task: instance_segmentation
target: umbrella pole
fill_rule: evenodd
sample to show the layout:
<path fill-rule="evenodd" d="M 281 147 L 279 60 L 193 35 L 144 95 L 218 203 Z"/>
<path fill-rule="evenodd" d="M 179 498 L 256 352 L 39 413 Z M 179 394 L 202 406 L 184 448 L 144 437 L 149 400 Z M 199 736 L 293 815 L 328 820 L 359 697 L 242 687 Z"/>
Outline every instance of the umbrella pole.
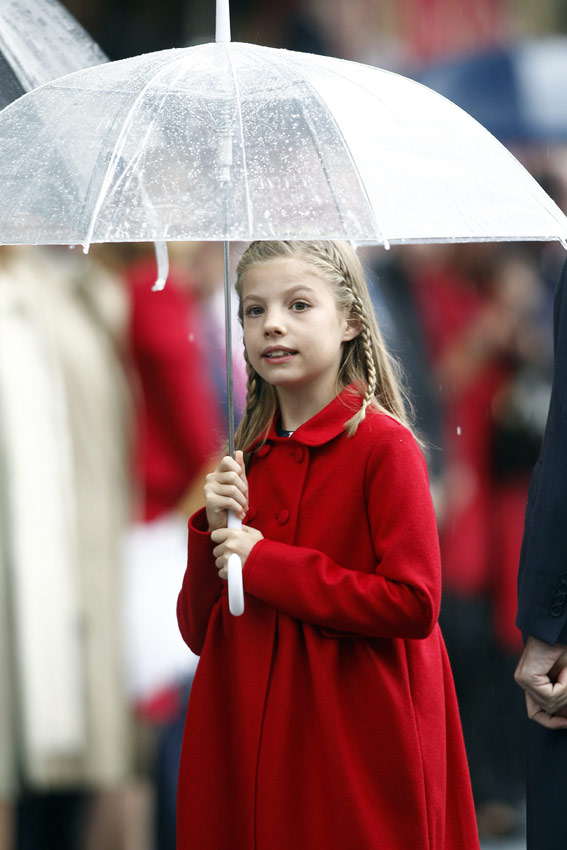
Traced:
<path fill-rule="evenodd" d="M 234 429 L 234 404 L 232 354 L 232 324 L 229 240 L 224 240 L 224 279 L 226 374 L 227 394 L 228 446 L 230 456 L 234 458 L 235 452 Z M 244 601 L 242 571 L 242 564 L 238 555 L 232 554 L 228 561 L 228 586 L 229 608 L 232 615 L 239 616 L 244 612 Z M 220 146 L 221 183 L 223 183 L 225 232 L 228 236 L 228 186 L 230 179 L 230 167 L 232 163 L 232 139 L 230 129 L 229 116 L 227 115 Z M 227 43 L 231 41 L 229 0 L 216 0 L 216 42 Z M 227 519 L 228 528 L 242 529 L 242 521 L 229 509 Z"/>
<path fill-rule="evenodd" d="M 232 320 L 230 274 L 230 263 L 229 242 L 224 240 L 224 278 L 226 367 L 228 430 L 229 453 L 233 458 L 235 453 L 234 429 L 234 404 L 232 354 Z M 232 554 L 228 561 L 228 581 L 229 609 L 232 615 L 239 616 L 244 612 L 244 601 L 241 560 L 238 555 Z M 227 524 L 229 528 L 242 529 L 242 521 L 229 509 Z"/>
<path fill-rule="evenodd" d="M 227 404 L 228 418 L 228 445 L 230 457 L 234 457 L 235 450 L 234 439 L 235 426 L 234 421 L 234 401 L 233 378 L 232 353 L 232 319 L 231 298 L 230 275 L 230 259 L 229 242 L 224 240 L 224 291 L 225 313 L 225 339 L 226 361 Z"/>

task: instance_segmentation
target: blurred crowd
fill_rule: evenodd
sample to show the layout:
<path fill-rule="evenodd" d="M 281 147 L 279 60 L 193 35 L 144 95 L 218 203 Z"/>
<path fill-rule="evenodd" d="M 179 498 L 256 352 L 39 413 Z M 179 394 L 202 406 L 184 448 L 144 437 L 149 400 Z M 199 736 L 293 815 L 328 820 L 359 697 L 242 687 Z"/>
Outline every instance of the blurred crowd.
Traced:
<path fill-rule="evenodd" d="M 0 248 L 0 850 L 172 850 L 175 846 L 175 790 L 185 708 L 197 661 L 178 636 L 174 608 L 185 565 L 186 520 L 201 503 L 202 479 L 221 454 L 226 438 L 222 245 L 190 243 L 171 245 L 171 275 L 163 292 L 151 292 L 156 273 L 152 246 L 99 246 L 86 257 L 70 249 Z M 545 425 L 552 373 L 552 298 L 565 253 L 560 245 L 515 244 L 361 248 L 379 322 L 403 365 L 418 427 L 425 441 L 445 568 L 442 623 L 457 687 L 481 835 L 499 837 L 521 831 L 524 782 L 521 744 L 525 707 L 511 676 L 522 646 L 515 625 L 515 585 L 528 483 Z M 335 3 L 290 3 L 260 10 L 251 3 L 236 3 L 241 36 L 248 40 L 379 63 L 386 55 L 399 68 L 399 52 L 369 36 L 368 19 L 387 28 L 389 5 Z M 110 56 L 174 45 L 149 41 L 156 33 L 137 9 L 138 45 L 125 45 L 129 4 L 120 4 L 104 19 L 104 5 L 77 2 L 67 4 Z M 514 149 L 565 210 L 565 150 L 539 146 Z M 420 4 L 407 1 L 397 9 L 416 54 L 438 54 L 450 36 L 437 27 L 435 45 L 412 16 Z M 458 31 L 480 42 L 506 29 L 496 3 L 473 4 L 476 23 Z M 243 402 L 245 376 L 238 327 L 233 341 L 237 418 Z M 183 20 L 206 29 L 195 4 L 189 4 Z"/>
<path fill-rule="evenodd" d="M 215 244 L 178 249 L 166 290 L 152 293 L 156 267 L 151 246 L 98 248 L 87 258 L 66 249 L 1 248 L 0 253 L 0 603 L 3 609 L 0 619 L 0 848 L 51 848 L 174 847 L 176 763 L 187 692 L 197 662 L 178 635 L 174 608 L 186 563 L 186 519 L 201 503 L 203 475 L 216 463 L 225 440 L 224 314 L 222 250 Z M 235 339 L 237 397 L 241 400 L 243 363 L 240 338 Z"/>

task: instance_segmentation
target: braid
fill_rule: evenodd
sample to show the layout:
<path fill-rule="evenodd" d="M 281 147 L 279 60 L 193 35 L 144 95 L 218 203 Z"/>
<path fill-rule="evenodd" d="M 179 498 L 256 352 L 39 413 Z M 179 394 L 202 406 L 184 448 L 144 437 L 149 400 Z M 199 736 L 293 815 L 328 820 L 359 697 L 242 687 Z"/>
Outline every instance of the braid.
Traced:
<path fill-rule="evenodd" d="M 353 284 L 351 272 L 342 253 L 338 247 L 338 243 L 331 241 L 329 241 L 324 243 L 328 257 L 335 270 L 337 270 L 347 286 L 353 297 L 356 297 L 353 288 Z"/>
<path fill-rule="evenodd" d="M 341 377 L 345 382 L 356 380 L 357 371 L 362 399 L 361 407 L 347 423 L 347 432 L 352 435 L 365 417 L 367 408 L 373 406 L 394 416 L 405 425 L 410 426 L 408 410 L 411 414 L 411 406 L 403 390 L 399 366 L 386 348 L 377 322 L 362 268 L 354 264 L 344 243 L 326 242 L 324 246 L 327 258 L 341 278 L 344 289 L 350 303 L 349 309 L 352 318 L 358 322 L 359 335 L 345 345 L 345 352 L 341 369 Z"/>
<path fill-rule="evenodd" d="M 356 316 L 360 324 L 360 337 L 364 355 L 364 364 L 367 380 L 367 385 L 363 400 L 362 409 L 365 410 L 373 401 L 377 395 L 377 373 L 371 333 L 363 306 L 359 297 L 353 292 L 353 300 L 352 311 Z"/>
<path fill-rule="evenodd" d="M 245 410 L 246 416 L 250 414 L 257 404 L 258 400 L 258 376 L 251 364 L 249 360 L 247 351 L 244 349 L 244 356 L 246 364 L 247 379 L 246 390 L 246 405 Z"/>

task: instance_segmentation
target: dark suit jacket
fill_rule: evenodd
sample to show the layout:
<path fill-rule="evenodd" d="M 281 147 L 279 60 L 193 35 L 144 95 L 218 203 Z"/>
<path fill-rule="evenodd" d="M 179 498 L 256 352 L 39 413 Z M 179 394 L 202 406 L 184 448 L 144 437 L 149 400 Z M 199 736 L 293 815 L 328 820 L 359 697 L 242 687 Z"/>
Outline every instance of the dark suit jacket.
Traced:
<path fill-rule="evenodd" d="M 554 315 L 554 349 L 555 355 L 553 385 L 546 429 L 539 458 L 530 482 L 518 579 L 518 605 L 517 626 L 527 635 L 533 635 L 548 643 L 567 643 L 567 290 L 567 262 L 563 268 L 555 296 Z"/>
<path fill-rule="evenodd" d="M 563 269 L 555 297 L 554 316 L 555 363 L 552 392 L 546 428 L 540 455 L 530 482 L 518 579 L 518 607 L 517 624 L 524 634 L 535 636 L 548 643 L 567 643 L 567 332 L 567 262 Z M 567 819 L 565 815 L 565 802 L 567 798 L 567 731 L 550 730 L 532 721 L 528 728 L 526 804 L 527 808 L 527 850 L 567 850 Z"/>

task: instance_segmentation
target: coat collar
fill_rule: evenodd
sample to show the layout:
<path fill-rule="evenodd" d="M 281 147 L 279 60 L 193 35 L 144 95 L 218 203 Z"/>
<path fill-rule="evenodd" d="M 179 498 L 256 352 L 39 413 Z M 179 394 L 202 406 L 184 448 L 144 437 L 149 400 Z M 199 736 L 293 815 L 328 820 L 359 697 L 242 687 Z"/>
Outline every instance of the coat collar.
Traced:
<path fill-rule="evenodd" d="M 305 423 L 295 430 L 291 439 L 295 441 L 308 446 L 316 446 L 325 444 L 344 432 L 346 423 L 360 407 L 362 398 L 354 384 L 350 384 L 335 397 L 327 406 Z M 282 442 L 291 438 L 286 437 L 278 437 L 276 430 L 277 414 L 271 424 L 267 439 L 271 442 Z"/>

